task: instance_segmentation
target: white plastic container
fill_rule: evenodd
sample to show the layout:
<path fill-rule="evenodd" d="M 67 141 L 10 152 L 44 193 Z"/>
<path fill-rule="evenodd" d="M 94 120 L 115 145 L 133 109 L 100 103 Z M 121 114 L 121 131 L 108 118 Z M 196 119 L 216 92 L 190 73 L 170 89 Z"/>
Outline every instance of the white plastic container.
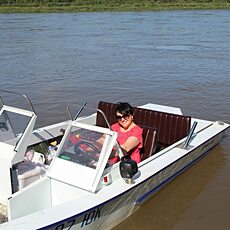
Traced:
<path fill-rule="evenodd" d="M 29 161 L 25 160 L 25 161 L 19 164 L 18 169 L 18 184 L 19 190 L 20 190 L 28 185 L 42 177 L 45 173 L 46 172 L 45 168 L 42 164 L 36 163 Z"/>

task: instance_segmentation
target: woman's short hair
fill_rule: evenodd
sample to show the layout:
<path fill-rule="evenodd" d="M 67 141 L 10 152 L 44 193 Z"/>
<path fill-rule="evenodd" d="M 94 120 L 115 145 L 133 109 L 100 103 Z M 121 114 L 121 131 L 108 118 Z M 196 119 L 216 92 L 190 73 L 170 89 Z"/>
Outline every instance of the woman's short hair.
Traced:
<path fill-rule="evenodd" d="M 133 115 L 133 109 L 131 105 L 129 103 L 125 102 L 119 102 L 118 104 L 117 102 L 116 112 L 118 112 L 122 114 Z"/>

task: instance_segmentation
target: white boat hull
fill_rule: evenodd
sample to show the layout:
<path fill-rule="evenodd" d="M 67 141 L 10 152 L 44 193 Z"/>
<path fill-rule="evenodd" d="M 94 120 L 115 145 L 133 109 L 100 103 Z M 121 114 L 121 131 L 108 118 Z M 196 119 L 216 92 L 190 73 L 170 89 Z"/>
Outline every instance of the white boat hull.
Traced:
<path fill-rule="evenodd" d="M 107 128 L 96 124 L 96 113 L 90 116 L 64 122 L 32 131 L 36 118 L 34 113 L 5 106 L 2 110 L 2 118 L 7 126 L 8 118 L 6 112 L 14 112 L 29 118 L 30 122 L 25 132 L 13 138 L 9 128 L 3 127 L 0 154 L 1 170 L 6 169 L 0 178 L 1 185 L 7 184 L 7 188 L 1 189 L 0 196 L 1 205 L 7 206 L 8 211 L 7 216 L 4 212 L 5 223 L 0 224 L 1 229 L 13 230 L 36 229 L 51 229 L 55 230 L 68 229 L 86 229 L 95 230 L 112 228 L 124 220 L 130 215 L 145 201 L 167 184 L 198 161 L 220 142 L 225 130 L 230 126 L 223 122 L 212 122 L 179 115 L 154 112 L 152 111 L 163 108 L 152 104 L 147 104 L 149 111 L 139 110 L 144 117 L 148 113 L 147 121 L 152 116 L 153 121 L 157 120 L 154 116 L 158 117 L 159 124 L 157 132 L 162 129 L 161 140 L 157 139 L 161 151 L 149 151 L 149 156 L 141 161 L 138 165 L 138 172 L 134 177 L 134 183 L 126 183 L 120 172 L 120 163 L 109 164 L 109 158 L 114 147 L 118 151 L 119 147 L 116 143 L 117 133 Z M 59 137 L 62 136 L 56 154 L 52 160 L 51 165 L 43 165 L 47 170 L 45 176 L 30 184 L 17 188 L 17 182 L 19 174 L 19 166 L 24 160 L 25 148 Z M 28 170 L 23 176 L 27 179 L 34 174 L 34 170 Z M 192 132 L 188 133 L 191 121 L 195 124 Z M 181 133 L 183 129 L 187 133 L 175 138 L 175 133 Z M 112 183 L 104 183 L 104 179 L 108 175 Z M 98 145 L 98 137 L 102 138 L 103 142 Z M 163 107 L 166 111 L 170 112 L 169 107 Z M 175 114 L 181 111 L 173 110 Z M 165 121 L 163 126 L 161 120 Z M 167 141 L 163 140 L 168 137 Z"/>
<path fill-rule="evenodd" d="M 47 212 L 45 217 L 41 214 L 41 218 L 46 218 L 47 225 L 42 226 L 38 223 L 37 227 L 34 222 L 30 224 L 29 215 L 26 222 L 21 222 L 20 219 L 2 225 L 3 229 L 28 229 L 28 226 L 32 226 L 29 229 L 90 229 L 110 229 L 112 228 L 124 220 L 136 210 L 139 206 L 142 203 L 158 191 L 164 186 L 194 164 L 209 152 L 214 146 L 218 144 L 223 134 L 224 133 L 219 133 L 206 141 L 205 144 L 198 146 L 179 158 L 174 162 L 156 173 L 150 176 L 143 181 L 136 183 L 127 190 L 108 200 L 80 213 L 74 213 L 70 216 L 65 216 L 65 212 L 62 213 L 62 218 L 55 222 L 49 221 L 49 215 L 52 215 L 52 209 Z M 147 167 L 146 165 L 141 167 Z M 52 208 L 56 210 L 56 207 Z M 109 186 L 108 191 L 109 193 Z"/>

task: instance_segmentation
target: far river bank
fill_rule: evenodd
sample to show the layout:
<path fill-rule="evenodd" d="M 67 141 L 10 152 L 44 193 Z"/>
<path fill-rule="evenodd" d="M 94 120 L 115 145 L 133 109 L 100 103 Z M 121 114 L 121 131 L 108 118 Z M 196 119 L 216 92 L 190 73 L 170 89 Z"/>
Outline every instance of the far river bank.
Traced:
<path fill-rule="evenodd" d="M 194 1 L 186 2 L 181 1 L 179 2 L 167 2 L 141 1 L 143 2 L 137 1 L 127 1 L 127 3 L 124 1 L 112 1 L 106 2 L 108 1 L 102 1 L 98 3 L 92 0 L 90 1 L 86 1 L 63 3 L 58 3 L 52 2 L 54 3 L 26 4 L 0 4 L 0 13 L 45 13 L 76 12 L 95 12 L 112 11 L 116 12 L 121 11 L 148 11 L 171 10 L 191 10 L 198 9 L 196 10 L 211 9 L 230 9 L 230 2 L 225 1 L 203 2 L 198 2 Z"/>

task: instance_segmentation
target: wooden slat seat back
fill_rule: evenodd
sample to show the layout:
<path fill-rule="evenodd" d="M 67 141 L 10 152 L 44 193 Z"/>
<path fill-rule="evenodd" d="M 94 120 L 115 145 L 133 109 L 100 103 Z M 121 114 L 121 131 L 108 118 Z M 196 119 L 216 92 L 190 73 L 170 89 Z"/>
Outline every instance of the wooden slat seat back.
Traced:
<path fill-rule="evenodd" d="M 102 111 L 105 115 L 108 120 L 109 124 L 111 125 L 115 123 L 116 123 L 116 119 L 115 115 L 116 109 L 116 104 L 112 103 L 111 103 L 100 101 L 98 105 L 98 109 Z M 96 125 L 103 127 L 108 127 L 104 118 L 100 112 L 97 112 Z"/>
<path fill-rule="evenodd" d="M 157 130 L 157 139 L 158 145 L 163 146 L 168 146 L 187 136 L 189 132 L 191 123 L 191 117 L 189 116 L 180 115 L 162 112 L 156 111 L 140 108 L 134 107 L 134 122 L 140 126 L 145 126 L 153 128 Z M 107 118 L 110 125 L 116 122 L 115 113 L 116 108 L 116 104 L 100 101 L 98 105 L 98 109 L 102 110 L 105 114 Z M 106 123 L 105 123 L 104 119 L 100 113 L 98 113 L 97 116 L 96 124 L 103 127 L 107 127 Z"/>
<path fill-rule="evenodd" d="M 141 126 L 148 126 L 154 128 L 158 130 L 157 137 L 158 144 L 162 146 L 168 146 L 187 136 L 189 132 L 191 123 L 191 117 L 189 116 L 180 115 L 162 112 L 145 109 L 139 108 L 134 108 L 134 115 L 135 113 L 134 119 L 135 123 Z"/>
<path fill-rule="evenodd" d="M 143 130 L 143 147 L 140 152 L 141 154 L 141 160 L 145 160 L 146 159 L 155 153 L 156 153 L 157 141 L 157 130 L 149 127 L 144 126 L 141 126 Z"/>

